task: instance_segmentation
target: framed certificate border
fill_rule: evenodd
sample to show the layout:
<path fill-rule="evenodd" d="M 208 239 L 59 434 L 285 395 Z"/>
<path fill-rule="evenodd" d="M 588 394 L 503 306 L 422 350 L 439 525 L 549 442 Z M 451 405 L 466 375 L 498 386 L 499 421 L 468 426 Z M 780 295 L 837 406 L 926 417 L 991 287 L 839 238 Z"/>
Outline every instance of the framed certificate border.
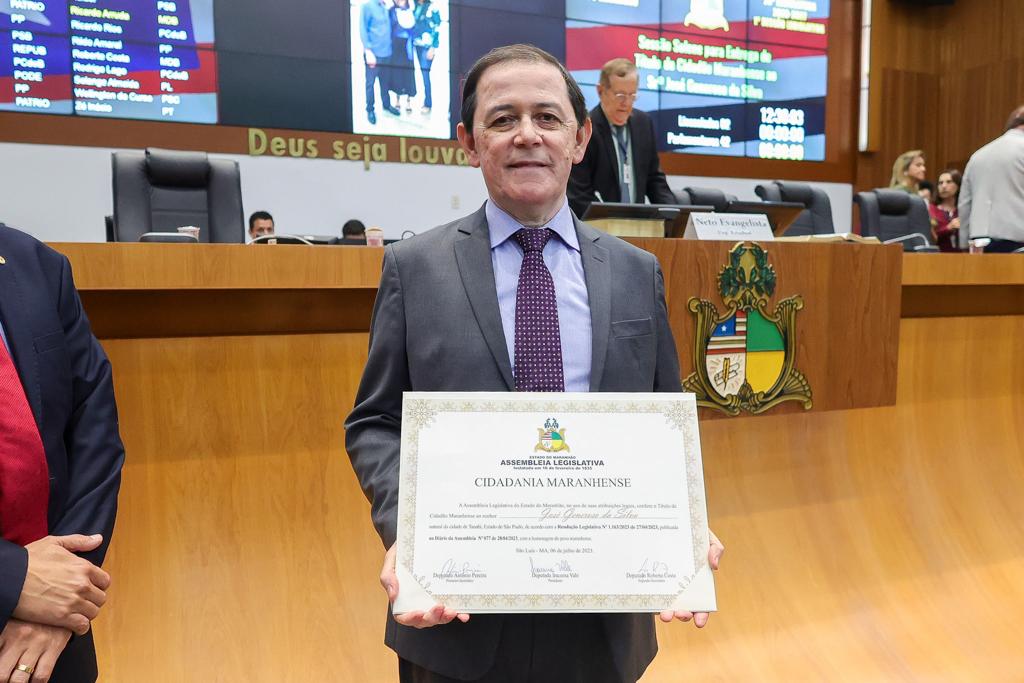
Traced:
<path fill-rule="evenodd" d="M 707 556 L 708 542 L 706 504 L 695 398 L 692 394 L 519 394 L 497 393 L 436 393 L 406 392 L 403 402 L 402 443 L 398 531 L 397 572 L 399 580 L 399 596 L 394 605 L 395 613 L 428 608 L 435 603 L 450 605 L 464 612 L 630 612 L 678 609 L 709 611 L 716 609 L 713 582 Z M 420 434 L 442 413 L 470 414 L 495 412 L 560 414 L 661 414 L 669 429 L 680 432 L 689 510 L 690 533 L 693 540 L 693 574 L 677 577 L 677 591 L 663 594 L 447 594 L 432 592 L 429 577 L 412 574 L 416 555 L 415 537 Z"/>

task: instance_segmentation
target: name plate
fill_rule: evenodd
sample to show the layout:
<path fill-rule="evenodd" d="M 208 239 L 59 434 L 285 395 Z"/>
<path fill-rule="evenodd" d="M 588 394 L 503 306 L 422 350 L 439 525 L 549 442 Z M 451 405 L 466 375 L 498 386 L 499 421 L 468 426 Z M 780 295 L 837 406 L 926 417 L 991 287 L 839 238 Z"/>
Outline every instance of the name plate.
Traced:
<path fill-rule="evenodd" d="M 707 517 L 695 397 L 691 394 L 647 393 L 410 393 L 404 394 L 398 525 L 396 613 L 428 609 L 438 602 L 466 613 L 548 612 L 654 612 L 664 610 L 714 611 L 716 607 L 713 577 L 708 562 Z"/>
<path fill-rule="evenodd" d="M 762 214 L 716 213 L 691 213 L 684 234 L 685 239 L 715 240 L 730 241 L 770 241 L 775 238 L 767 216 Z"/>

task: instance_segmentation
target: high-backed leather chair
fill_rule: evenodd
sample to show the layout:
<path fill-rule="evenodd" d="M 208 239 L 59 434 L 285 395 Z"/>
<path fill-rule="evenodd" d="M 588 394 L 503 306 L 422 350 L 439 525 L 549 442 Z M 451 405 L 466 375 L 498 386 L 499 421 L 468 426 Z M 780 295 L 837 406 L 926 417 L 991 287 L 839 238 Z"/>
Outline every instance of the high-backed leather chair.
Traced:
<path fill-rule="evenodd" d="M 883 189 L 877 189 L 866 192 L 858 192 L 854 199 L 860 210 L 861 235 L 873 236 L 884 242 L 904 238 L 913 235 L 921 236 L 903 242 L 905 251 L 913 251 L 922 246 L 931 246 L 929 213 L 925 201 L 921 198 L 899 190 Z"/>
<path fill-rule="evenodd" d="M 154 232 L 175 232 L 179 226 L 200 226 L 199 242 L 243 243 L 245 232 L 241 195 L 239 170 L 237 162 L 221 159 L 209 159 L 205 152 L 187 152 L 148 148 L 144 151 L 115 152 L 112 156 L 114 212 L 113 217 L 113 237 L 118 242 L 137 242 L 143 234 Z"/>
<path fill-rule="evenodd" d="M 784 202 L 794 202 L 803 204 L 806 208 L 785 231 L 785 236 L 799 236 L 815 234 L 831 234 L 835 232 L 830 201 L 826 192 L 807 183 L 775 180 L 768 184 L 756 186 L 755 192 L 763 201 Z"/>
<path fill-rule="evenodd" d="M 716 212 L 724 212 L 728 207 L 729 203 L 736 200 L 736 195 L 727 194 L 720 190 L 713 188 L 691 187 L 687 187 L 681 192 L 675 192 L 678 199 L 680 194 L 682 194 L 689 199 L 684 203 L 687 204 L 706 206 L 712 206 Z"/>

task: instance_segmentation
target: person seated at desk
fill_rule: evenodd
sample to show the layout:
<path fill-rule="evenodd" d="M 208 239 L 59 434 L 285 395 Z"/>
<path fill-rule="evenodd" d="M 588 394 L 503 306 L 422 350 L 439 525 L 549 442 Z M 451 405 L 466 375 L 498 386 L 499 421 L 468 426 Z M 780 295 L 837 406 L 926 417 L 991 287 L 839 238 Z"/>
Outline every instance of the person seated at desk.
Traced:
<path fill-rule="evenodd" d="M 249 226 L 248 231 L 250 239 L 254 240 L 262 236 L 273 235 L 275 232 L 274 220 L 271 214 L 265 211 L 255 211 L 249 218 L 248 224 Z"/>
<path fill-rule="evenodd" d="M 676 200 L 660 167 L 653 122 L 647 114 L 634 108 L 638 89 L 639 77 L 635 63 L 623 58 L 610 60 L 602 68 L 597 89 L 601 103 L 589 112 L 593 125 L 593 135 L 582 162 L 572 168 L 568 186 L 568 201 L 576 215 L 582 217 L 589 205 L 596 201 L 631 203 L 643 203 L 646 196 L 652 203 L 675 204 Z"/>
<path fill-rule="evenodd" d="M 366 242 L 365 226 L 359 219 L 350 219 L 343 225 L 342 232 L 342 236 L 346 243 Z"/>

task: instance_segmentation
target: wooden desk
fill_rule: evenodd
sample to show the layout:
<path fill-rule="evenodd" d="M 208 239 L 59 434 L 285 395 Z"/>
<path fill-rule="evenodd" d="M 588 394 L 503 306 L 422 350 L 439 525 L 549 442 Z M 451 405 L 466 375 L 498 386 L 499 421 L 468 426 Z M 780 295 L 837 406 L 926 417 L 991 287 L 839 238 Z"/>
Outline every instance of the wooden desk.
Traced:
<path fill-rule="evenodd" d="M 366 354 L 369 307 L 379 271 L 381 250 L 354 247 L 143 245 L 54 245 L 70 256 L 86 306 L 112 362 L 127 457 L 117 526 L 107 563 L 114 580 L 109 602 L 95 625 L 102 680 L 115 682 L 244 681 L 351 681 L 383 683 L 397 680 L 394 656 L 381 644 L 386 601 L 377 581 L 383 551 L 370 525 L 367 505 L 344 454 L 342 421 L 352 404 Z M 710 520 L 727 547 L 717 587 L 721 611 L 702 632 L 682 623 L 658 627 L 661 651 L 643 680 L 800 681 L 1017 680 L 1024 666 L 1016 625 L 1024 608 L 1024 460 L 1024 314 L 1019 310 L 978 316 L 979 297 L 963 295 L 954 315 L 923 307 L 937 291 L 1024 286 L 1023 260 L 993 255 L 901 255 L 903 316 L 898 323 L 898 362 L 889 366 L 896 394 L 872 388 L 868 397 L 891 405 L 702 421 L 701 429 Z M 808 341 L 824 334 L 835 344 L 878 339 L 862 329 L 865 319 L 889 320 L 895 313 L 886 299 L 877 312 L 869 275 L 890 257 L 881 246 L 779 244 L 768 247 L 778 274 L 778 296 L 801 293 L 808 302 L 798 328 Z M 710 299 L 724 252 L 714 245 L 689 246 L 652 244 L 668 277 L 670 316 L 684 348 L 685 299 L 695 293 Z M 831 386 L 830 372 L 846 377 L 830 400 L 860 395 L 872 352 L 855 342 L 812 372 L 814 347 L 800 352 L 818 387 Z M 844 294 L 824 308 L 815 299 L 828 289 Z"/>
<path fill-rule="evenodd" d="M 937 317 L 1024 314 L 1024 258 L 1019 254 L 905 254 L 902 304 L 904 317 Z"/>
<path fill-rule="evenodd" d="M 77 285 L 98 338 L 110 338 L 340 332 L 367 330 L 381 268 L 383 249 L 366 247 L 213 245 L 175 244 L 53 244 L 71 259 Z"/>

